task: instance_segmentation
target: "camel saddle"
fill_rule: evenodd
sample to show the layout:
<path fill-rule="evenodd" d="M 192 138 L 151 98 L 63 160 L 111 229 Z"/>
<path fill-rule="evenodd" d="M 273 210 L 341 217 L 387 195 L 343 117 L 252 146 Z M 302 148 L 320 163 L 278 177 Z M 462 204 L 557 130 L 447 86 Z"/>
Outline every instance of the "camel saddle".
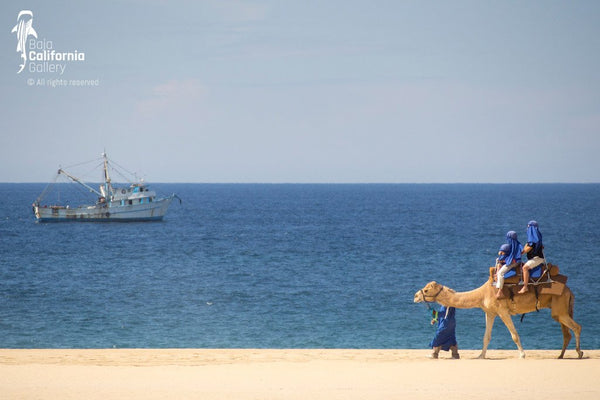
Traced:
<path fill-rule="evenodd" d="M 568 278 L 567 276 L 559 274 L 559 269 L 557 265 L 549 263 L 546 265 L 540 265 L 530 271 L 529 285 L 536 287 L 536 293 L 541 294 L 560 295 L 563 291 Z M 514 294 L 512 290 L 515 286 L 522 286 L 522 265 L 512 269 L 505 274 L 505 281 L 503 290 L 506 297 L 512 298 Z M 491 283 L 495 285 L 496 281 L 496 267 L 494 266 L 489 269 Z"/>

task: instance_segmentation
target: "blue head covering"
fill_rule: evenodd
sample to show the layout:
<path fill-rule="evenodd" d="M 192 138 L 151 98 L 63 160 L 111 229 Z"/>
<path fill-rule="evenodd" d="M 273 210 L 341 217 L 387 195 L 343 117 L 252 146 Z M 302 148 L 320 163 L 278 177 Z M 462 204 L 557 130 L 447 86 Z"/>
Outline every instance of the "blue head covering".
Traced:
<path fill-rule="evenodd" d="M 510 245 L 510 251 L 506 259 L 506 264 L 509 265 L 515 262 L 521 262 L 521 254 L 523 247 L 517 239 L 517 233 L 514 231 L 509 231 L 506 236 L 506 240 L 508 245 Z"/>
<path fill-rule="evenodd" d="M 532 220 L 528 223 L 527 230 L 527 242 L 530 243 L 537 243 L 542 241 L 542 235 L 539 229 L 537 222 Z"/>
<path fill-rule="evenodd" d="M 505 261 L 511 249 L 511 246 L 507 243 L 504 244 L 502 244 L 499 249 L 499 252 L 503 252 L 505 254 L 500 255 L 498 258 L 499 261 Z"/>
<path fill-rule="evenodd" d="M 539 230 L 538 223 L 535 220 L 529 221 L 527 228 L 527 243 L 532 246 L 533 246 L 536 251 L 542 246 L 542 235 Z"/>

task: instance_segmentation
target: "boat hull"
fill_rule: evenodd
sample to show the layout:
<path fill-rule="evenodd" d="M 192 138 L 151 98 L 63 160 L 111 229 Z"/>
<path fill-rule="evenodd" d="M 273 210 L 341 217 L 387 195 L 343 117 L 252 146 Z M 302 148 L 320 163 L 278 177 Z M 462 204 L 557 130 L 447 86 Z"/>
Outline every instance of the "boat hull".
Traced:
<path fill-rule="evenodd" d="M 112 204 L 99 204 L 91 206 L 82 206 L 73 208 L 50 206 L 42 206 L 34 205 L 34 213 L 38 222 L 127 222 L 158 221 L 162 220 L 174 196 L 170 196 L 150 203 L 128 205 Z"/>

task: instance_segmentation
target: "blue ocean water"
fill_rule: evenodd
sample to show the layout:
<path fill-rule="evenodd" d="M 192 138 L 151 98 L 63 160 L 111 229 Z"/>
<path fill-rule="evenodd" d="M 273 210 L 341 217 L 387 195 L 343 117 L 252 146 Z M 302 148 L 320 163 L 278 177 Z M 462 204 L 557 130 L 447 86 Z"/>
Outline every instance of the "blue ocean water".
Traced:
<path fill-rule="evenodd" d="M 178 193 L 184 203 L 173 203 L 164 221 L 151 223 L 35 223 L 30 206 L 45 184 L 0 184 L 0 347 L 7 348 L 181 348 L 426 348 L 434 333 L 424 304 L 412 304 L 414 293 L 432 279 L 462 292 L 483 285 L 507 230 L 516 230 L 524 242 L 527 222 L 535 218 L 540 224 L 549 261 L 559 265 L 576 297 L 574 319 L 583 325 L 582 348 L 600 348 L 600 315 L 595 308 L 599 303 L 600 184 L 538 184 L 516 185 L 461 184 L 333 185 L 291 184 L 151 184 L 161 194 Z M 551 319 L 549 309 L 527 315 L 522 323 L 514 316 L 525 349 L 560 348 L 562 343 L 561 327 Z M 480 349 L 485 323 L 482 310 L 457 310 L 457 339 L 461 348 Z M 490 348 L 515 349 L 505 326 L 497 319 Z"/>

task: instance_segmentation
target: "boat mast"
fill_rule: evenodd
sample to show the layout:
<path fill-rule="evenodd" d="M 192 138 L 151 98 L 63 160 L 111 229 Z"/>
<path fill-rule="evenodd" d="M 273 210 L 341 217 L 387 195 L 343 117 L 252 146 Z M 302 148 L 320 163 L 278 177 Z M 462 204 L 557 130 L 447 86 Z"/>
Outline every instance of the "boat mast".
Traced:
<path fill-rule="evenodd" d="M 103 158 L 104 180 L 104 190 L 103 190 L 105 193 L 104 197 L 108 197 L 113 194 L 113 189 L 111 183 L 111 179 L 108 170 L 108 161 L 107 156 L 105 152 L 102 153 Z"/>
<path fill-rule="evenodd" d="M 58 169 L 58 174 L 62 174 L 66 176 L 75 182 L 83 186 L 92 192 L 98 195 L 99 196 L 104 197 L 102 194 L 90 186 L 86 184 L 77 178 L 71 175 L 67 172 L 62 169 Z"/>

